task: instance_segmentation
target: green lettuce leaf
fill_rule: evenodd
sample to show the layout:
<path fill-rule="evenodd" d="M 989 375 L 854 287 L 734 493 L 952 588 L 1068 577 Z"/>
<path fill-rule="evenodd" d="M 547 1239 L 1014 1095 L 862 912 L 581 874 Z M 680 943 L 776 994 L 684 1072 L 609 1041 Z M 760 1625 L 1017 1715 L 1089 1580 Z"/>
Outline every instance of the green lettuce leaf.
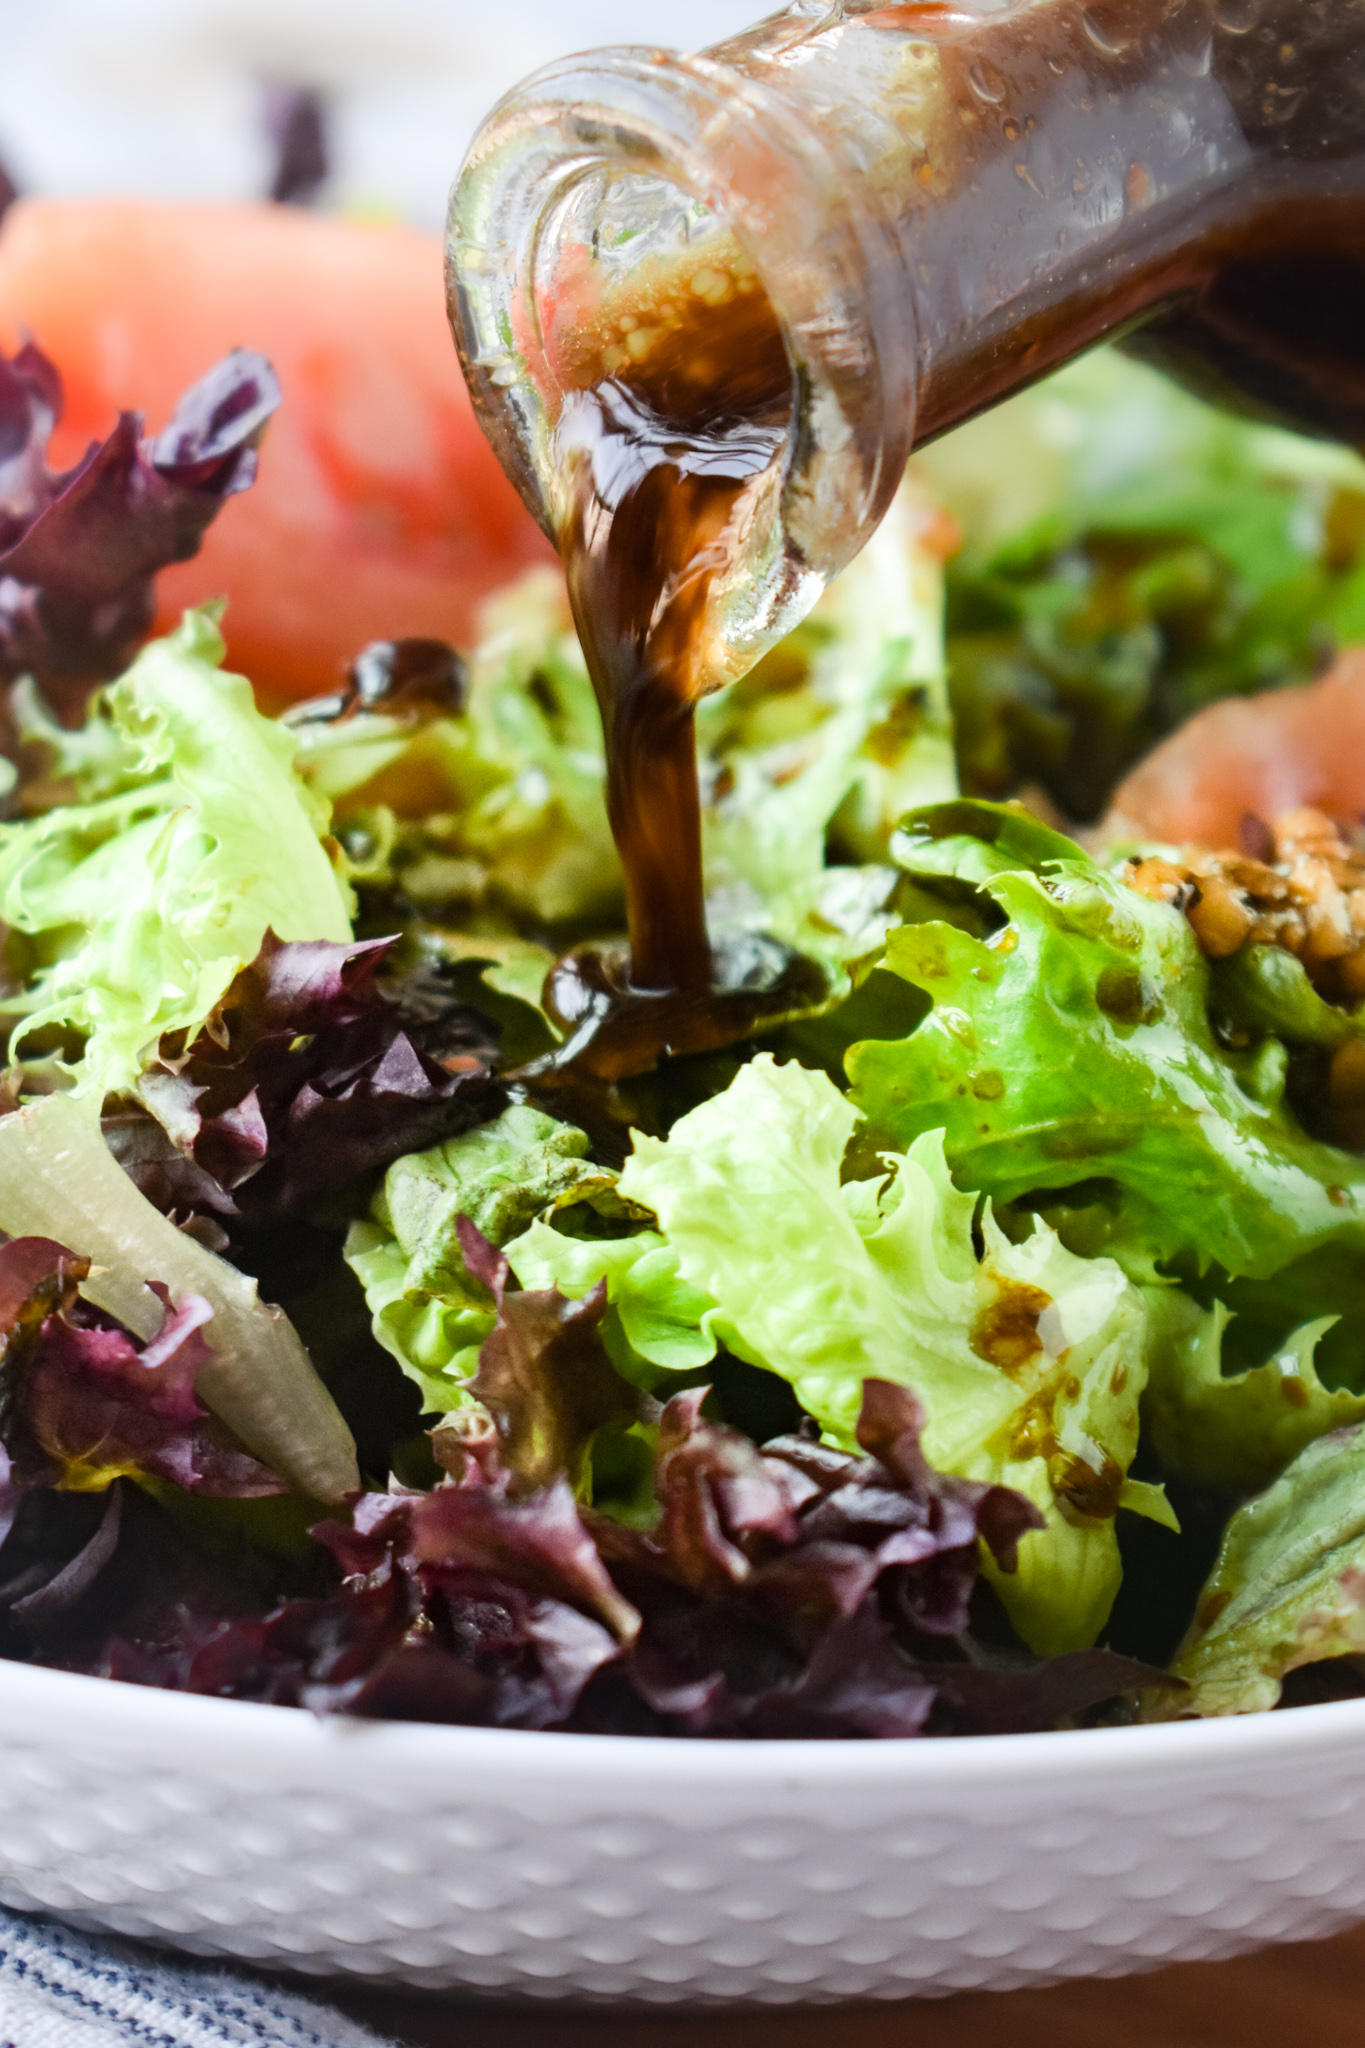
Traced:
<path fill-rule="evenodd" d="M 80 757 L 73 746 L 61 766 L 105 792 L 0 828 L 0 922 L 9 927 L 8 959 L 24 985 L 4 1006 L 24 1020 L 14 1044 L 51 1025 L 82 1036 L 85 1049 L 76 1069 L 78 1090 L 94 1097 L 131 1085 L 161 1034 L 198 1026 L 271 929 L 282 939 L 350 940 L 347 895 L 321 842 L 327 814 L 294 773 L 295 742 L 286 728 L 258 714 L 245 679 L 222 672 L 223 642 L 211 610 L 189 611 L 176 634 L 147 646 L 124 676 L 96 697 L 89 722 L 96 732 Z"/>
<path fill-rule="evenodd" d="M 481 638 L 470 658 L 467 702 L 461 715 L 418 721 L 398 713 L 363 712 L 339 722 L 302 716 L 297 724 L 301 773 L 332 808 L 337 832 L 359 886 L 400 891 L 408 904 L 495 932 L 522 921 L 539 927 L 615 919 L 623 901 L 622 879 L 605 812 L 603 746 L 599 716 L 557 573 L 538 568 L 489 603 Z"/>
<path fill-rule="evenodd" d="M 1106 1619 L 1121 1577 L 1113 1517 L 1121 1504 L 1170 1518 L 1158 1490 L 1129 1483 L 1144 1378 L 1144 1300 L 1112 1260 L 1077 1258 L 1044 1226 L 1011 1245 L 987 1208 L 980 1220 L 983 1254 L 973 1244 L 974 1197 L 953 1187 L 938 1134 L 924 1134 L 904 1156 L 887 1156 L 880 1179 L 841 1184 L 841 1168 L 858 1116 L 826 1076 L 762 1056 L 743 1068 L 730 1088 L 676 1123 L 667 1142 L 639 1137 L 619 1183 L 622 1195 L 655 1211 L 684 1279 L 718 1305 L 746 1356 L 786 1378 L 832 1442 L 852 1447 L 865 1379 L 883 1378 L 912 1388 L 927 1408 L 926 1454 L 942 1471 L 1017 1488 L 1042 1510 L 1047 1527 L 1022 1539 L 1018 1573 L 994 1577 L 1015 1626 L 1032 1647 L 1046 1654 L 1091 1643 Z"/>
<path fill-rule="evenodd" d="M 657 1231 L 642 1227 L 629 1236 L 612 1239 L 577 1239 L 539 1217 L 524 1233 L 505 1246 L 512 1270 L 525 1289 L 556 1288 L 570 1298 L 584 1298 L 600 1281 L 606 1281 L 609 1310 L 602 1327 L 603 1341 L 614 1365 L 624 1378 L 662 1393 L 661 1377 L 671 1373 L 698 1373 L 713 1361 L 720 1341 L 735 1349 L 734 1336 L 713 1300 L 683 1277 L 678 1250 Z"/>
<path fill-rule="evenodd" d="M 202 1335 L 211 1355 L 196 1375 L 195 1392 L 253 1453 L 312 1500 L 336 1501 L 359 1487 L 354 1441 L 291 1323 L 282 1312 L 259 1301 L 256 1283 L 182 1231 L 152 1206 L 118 1165 L 104 1143 L 97 1117 L 68 1095 L 52 1094 L 0 1119 L 0 1231 L 10 1237 L 45 1237 L 93 1263 L 80 1291 L 147 1344 L 162 1328 L 165 1305 L 147 1283 L 167 1287 L 176 1303 L 198 1295 L 214 1312 Z"/>
<path fill-rule="evenodd" d="M 1215 1568 L 1202 1593 L 1193 1624 L 1171 1667 L 1192 1689 L 1188 1696 L 1153 1706 L 1157 1718 L 1191 1711 L 1210 1716 L 1259 1711 L 1276 1706 L 1285 1677 L 1301 1666 L 1365 1651 L 1365 1427 L 1358 1425 L 1320 1438 L 1303 1452 L 1268 1491 L 1239 1510 L 1228 1524 Z"/>
<path fill-rule="evenodd" d="M 1315 1368 L 1314 1353 L 1338 1319 L 1328 1316 L 1295 1329 L 1264 1364 L 1225 1376 L 1222 1365 L 1223 1338 L 1231 1317 L 1221 1301 L 1206 1310 L 1180 1289 L 1148 1289 L 1149 1381 L 1143 1407 L 1144 1424 L 1165 1472 L 1196 1484 L 1251 1494 L 1266 1486 L 1311 1442 L 1328 1432 L 1365 1419 L 1365 1395 L 1325 1388 Z"/>
<path fill-rule="evenodd" d="M 810 889 L 830 853 L 850 863 L 883 861 L 894 825 L 908 807 L 949 797 L 957 790 L 942 648 L 942 567 L 918 540 L 927 510 L 913 482 L 907 484 L 864 552 L 829 588 L 805 621 L 740 682 L 702 702 L 697 714 L 707 884 L 722 922 L 756 900 L 759 907 Z"/>
<path fill-rule="evenodd" d="M 428 1412 L 445 1415 L 468 1403 L 463 1384 L 477 1372 L 480 1347 L 496 1326 L 496 1309 L 488 1289 L 467 1270 L 456 1226 L 461 1215 L 468 1216 L 491 1243 L 501 1248 L 562 1197 L 610 1198 L 609 1178 L 587 1161 L 588 1141 L 584 1133 L 520 1104 L 494 1121 L 422 1153 L 405 1156 L 389 1168 L 367 1218 L 351 1226 L 345 1256 L 365 1290 L 376 1337 L 420 1389 Z"/>
<path fill-rule="evenodd" d="M 1211 1010 L 1216 1022 L 1237 1031 L 1278 1038 L 1287 1045 L 1314 1046 L 1331 1050 L 1359 1031 L 1358 1021 L 1317 994 L 1301 961 L 1277 945 L 1254 944 L 1241 946 L 1234 954 L 1211 964 Z"/>
<path fill-rule="evenodd" d="M 1365 1161 L 1307 1136 L 1284 1098 L 1285 1048 L 1272 1037 L 1229 1051 L 1210 1026 L 1210 972 L 1184 916 L 1129 890 L 1064 839 L 1003 808 L 964 801 L 910 819 L 898 842 L 901 858 L 960 920 L 901 927 L 890 935 L 882 965 L 930 998 L 931 1013 L 904 1039 L 862 1041 L 846 1057 L 854 1100 L 866 1119 L 861 1149 L 907 1148 L 921 1133 L 942 1128 L 954 1178 L 1003 1204 L 1046 1209 L 1078 1249 L 1104 1249 L 1140 1281 L 1162 1266 L 1238 1313 L 1231 1335 L 1259 1348 L 1258 1364 L 1299 1325 L 1316 1317 L 1340 1316 L 1318 1356 L 1336 1379 L 1360 1373 L 1365 1291 Z M 965 909 L 976 915 L 978 934 L 961 928 Z"/>

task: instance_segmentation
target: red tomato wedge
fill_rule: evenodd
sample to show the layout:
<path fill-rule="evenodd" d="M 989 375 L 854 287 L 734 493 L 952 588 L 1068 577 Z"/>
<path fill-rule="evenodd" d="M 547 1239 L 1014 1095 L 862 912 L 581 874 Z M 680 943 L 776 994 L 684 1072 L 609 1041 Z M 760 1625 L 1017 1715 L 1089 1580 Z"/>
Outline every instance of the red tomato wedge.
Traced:
<path fill-rule="evenodd" d="M 417 634 L 469 645 L 484 598 L 530 563 L 553 555 L 503 474 L 473 416 L 445 316 L 440 242 L 403 226 L 354 222 L 288 207 L 176 205 L 139 201 L 26 200 L 12 206 L 0 231 L 0 338 L 11 352 L 27 330 L 59 366 L 68 406 L 51 448 L 54 466 L 75 462 L 90 439 L 107 434 L 120 407 L 143 410 L 152 431 L 165 424 L 179 395 L 233 345 L 259 349 L 274 362 L 285 396 L 265 440 L 257 484 L 224 506 L 198 557 L 159 578 L 159 629 L 171 624 L 186 604 L 226 594 L 229 657 L 271 707 L 333 687 L 350 658 L 368 641 Z"/>
<path fill-rule="evenodd" d="M 1351 824 L 1365 816 L 1365 647 L 1347 650 L 1322 679 L 1310 685 L 1220 701 L 1199 713 L 1165 740 L 1117 787 L 1107 828 L 1178 845 L 1196 843 L 1216 848 L 1236 847 L 1247 813 L 1268 822 L 1285 812 L 1308 804 Z"/>

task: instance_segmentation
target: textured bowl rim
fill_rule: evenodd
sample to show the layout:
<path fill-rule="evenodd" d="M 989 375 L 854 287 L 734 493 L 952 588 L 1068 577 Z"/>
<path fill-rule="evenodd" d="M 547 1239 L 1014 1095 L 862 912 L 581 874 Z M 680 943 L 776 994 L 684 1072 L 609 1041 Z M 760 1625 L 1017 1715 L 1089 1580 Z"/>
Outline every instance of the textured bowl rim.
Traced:
<path fill-rule="evenodd" d="M 266 1765 L 273 1780 L 319 1783 L 344 1765 L 349 1778 L 364 1748 L 365 1785 L 372 1791 L 413 1780 L 458 1787 L 463 1795 L 496 1803 L 500 1780 L 546 1781 L 559 1792 L 611 1789 L 619 1795 L 703 1791 L 764 1798 L 820 1790 L 863 1792 L 993 1787 L 1026 1793 L 1052 1778 L 1123 1781 L 1194 1771 L 1236 1769 L 1358 1748 L 1365 1742 L 1365 1699 L 1215 1719 L 1111 1728 L 927 1740 L 765 1741 L 586 1735 L 316 1716 L 294 1709 L 176 1693 L 5 1661 L 0 1664 L 0 1751 L 10 1741 L 41 1748 L 74 1745 L 153 1753 L 165 1767 L 211 1774 Z"/>

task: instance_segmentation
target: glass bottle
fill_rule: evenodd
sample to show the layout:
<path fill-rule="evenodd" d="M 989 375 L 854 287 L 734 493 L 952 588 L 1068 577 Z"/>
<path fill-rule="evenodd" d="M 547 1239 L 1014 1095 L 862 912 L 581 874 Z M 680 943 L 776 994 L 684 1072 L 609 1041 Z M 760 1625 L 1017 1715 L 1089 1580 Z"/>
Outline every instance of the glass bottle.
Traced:
<path fill-rule="evenodd" d="M 724 317 L 726 294 L 768 314 L 780 336 L 787 422 L 770 490 L 753 495 L 741 556 L 710 594 L 714 681 L 739 673 L 799 617 L 882 517 L 912 449 L 1109 335 L 1217 395 L 1309 429 L 1365 443 L 1365 0 L 914 0 L 796 0 L 785 12 L 698 56 L 622 47 L 558 62 L 513 91 L 484 123 L 452 196 L 448 243 L 449 305 L 463 365 L 486 431 L 541 525 L 562 540 L 568 515 L 559 429 L 567 397 L 612 371 L 668 323 L 692 361 L 682 409 L 717 414 L 766 344 Z"/>

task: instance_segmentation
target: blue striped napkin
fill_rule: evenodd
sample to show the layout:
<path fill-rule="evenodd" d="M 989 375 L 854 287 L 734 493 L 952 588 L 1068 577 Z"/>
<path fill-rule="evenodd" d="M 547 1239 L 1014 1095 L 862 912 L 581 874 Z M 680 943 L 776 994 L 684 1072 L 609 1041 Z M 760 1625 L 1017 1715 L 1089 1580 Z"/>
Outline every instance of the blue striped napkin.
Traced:
<path fill-rule="evenodd" d="M 70 1930 L 0 1911 L 0 2048 L 266 2048 L 387 2048 L 378 2037 L 340 2014 L 312 2001 L 218 1967 L 173 1964 L 120 1943 L 91 1940 Z"/>

